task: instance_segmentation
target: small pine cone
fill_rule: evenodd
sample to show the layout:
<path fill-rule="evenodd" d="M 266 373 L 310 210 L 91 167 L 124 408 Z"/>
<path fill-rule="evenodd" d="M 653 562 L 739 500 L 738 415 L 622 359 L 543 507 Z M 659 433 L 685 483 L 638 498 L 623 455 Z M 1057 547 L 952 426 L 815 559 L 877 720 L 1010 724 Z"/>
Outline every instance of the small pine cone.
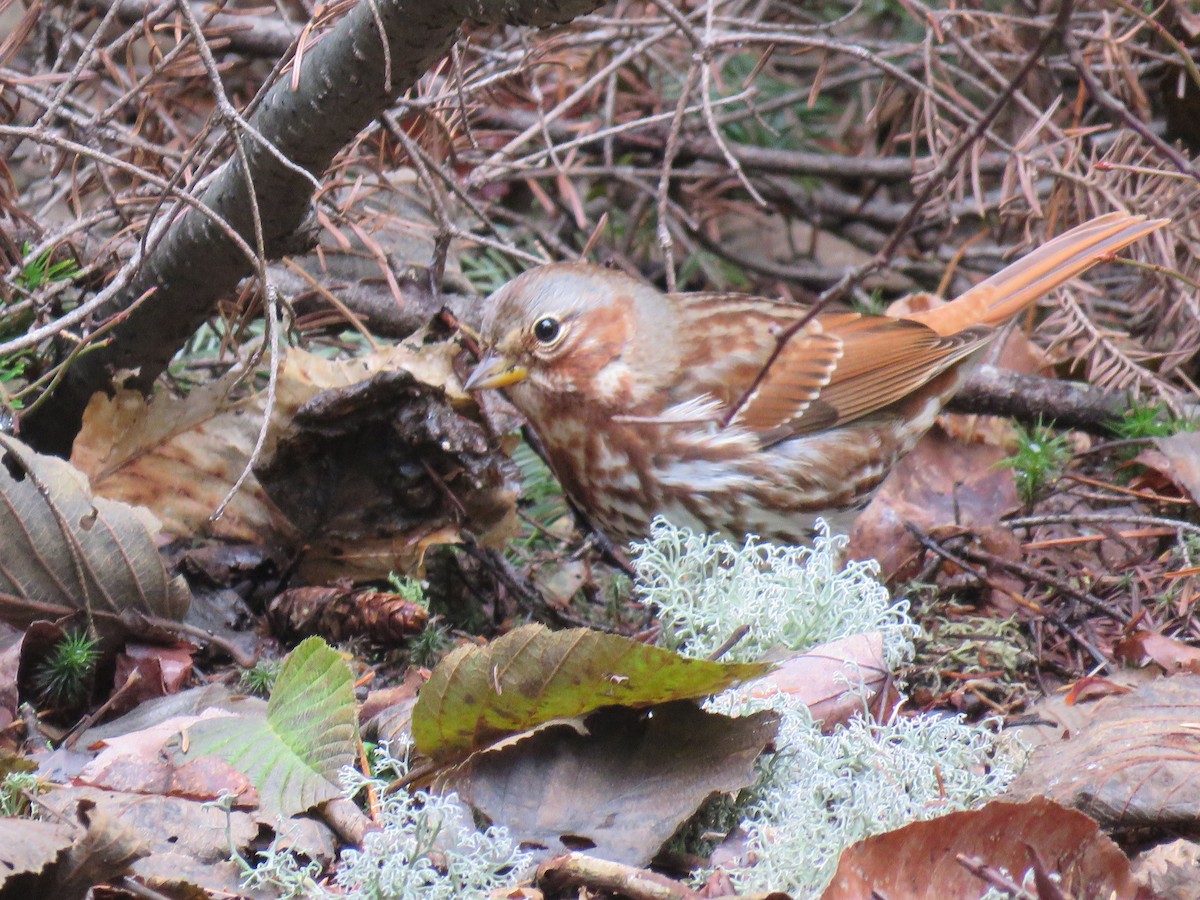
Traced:
<path fill-rule="evenodd" d="M 268 610 L 268 616 L 277 635 L 289 639 L 297 639 L 318 634 L 331 642 L 340 642 L 357 636 L 382 646 L 394 646 L 425 629 L 429 614 L 426 609 L 393 593 L 337 587 L 303 587 L 285 591 L 272 600 Z"/>

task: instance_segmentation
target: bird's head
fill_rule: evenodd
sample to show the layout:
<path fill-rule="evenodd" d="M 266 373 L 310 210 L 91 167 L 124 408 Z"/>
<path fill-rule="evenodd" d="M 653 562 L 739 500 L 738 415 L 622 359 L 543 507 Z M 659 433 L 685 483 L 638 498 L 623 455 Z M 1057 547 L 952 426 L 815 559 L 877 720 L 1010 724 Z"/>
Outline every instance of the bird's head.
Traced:
<path fill-rule="evenodd" d="M 669 373 L 675 361 L 669 349 L 672 309 L 669 299 L 650 286 L 618 271 L 581 263 L 563 263 L 536 268 L 517 277 L 487 298 L 481 334 L 485 354 L 466 382 L 465 389 L 509 388 L 509 395 L 517 406 L 527 411 L 535 402 L 588 402 L 611 407 L 630 407 L 655 390 L 655 375 Z"/>

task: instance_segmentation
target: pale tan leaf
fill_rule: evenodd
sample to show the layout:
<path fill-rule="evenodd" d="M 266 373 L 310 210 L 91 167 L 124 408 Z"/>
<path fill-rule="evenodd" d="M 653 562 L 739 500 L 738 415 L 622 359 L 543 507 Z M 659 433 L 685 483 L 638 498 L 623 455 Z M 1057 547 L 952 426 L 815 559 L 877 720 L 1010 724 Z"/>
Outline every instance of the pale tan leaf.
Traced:
<path fill-rule="evenodd" d="M 188 536 L 204 531 L 231 540 L 262 541 L 289 537 L 290 527 L 252 475 L 216 523 L 209 520 L 243 471 L 259 435 L 266 398 L 263 391 L 236 397 L 238 372 L 194 389 L 183 399 L 161 392 L 148 400 L 137 391 L 121 391 L 111 398 L 97 393 L 90 402 L 72 452 L 72 462 L 88 475 L 97 494 L 145 506 L 157 513 L 167 533 Z M 269 453 L 279 433 L 301 406 L 325 389 L 355 384 L 388 369 L 406 368 L 422 379 L 442 379 L 439 385 L 452 377 L 448 349 L 419 353 L 398 344 L 352 360 L 333 361 L 296 349 L 289 350 L 281 364 L 276 401 L 266 447 Z"/>
<path fill-rule="evenodd" d="M 776 667 L 747 685 L 744 690 L 749 696 L 767 700 L 775 692 L 784 693 L 805 704 L 824 731 L 828 732 L 873 701 L 888 680 L 889 672 L 884 660 L 882 634 L 878 632 L 850 635 L 815 647 L 805 653 L 792 655 L 778 661 Z"/>
<path fill-rule="evenodd" d="M 165 531 L 181 537 L 207 532 L 234 541 L 272 541 L 287 534 L 288 526 L 257 483 L 249 479 L 216 524 L 209 521 L 245 466 L 255 444 L 262 413 L 262 397 L 231 398 L 235 377 L 229 375 L 179 398 L 161 391 L 148 400 L 138 391 L 120 391 L 111 398 L 99 392 L 90 401 L 72 451 L 72 462 L 88 475 L 97 494 L 149 507 L 160 517 Z"/>

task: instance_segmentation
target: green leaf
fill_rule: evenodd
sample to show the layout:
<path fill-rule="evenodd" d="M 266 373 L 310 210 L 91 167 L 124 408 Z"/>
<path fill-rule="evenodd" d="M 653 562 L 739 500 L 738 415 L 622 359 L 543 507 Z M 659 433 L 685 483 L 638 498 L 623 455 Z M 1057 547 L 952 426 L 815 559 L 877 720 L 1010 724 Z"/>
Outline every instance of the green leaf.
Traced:
<path fill-rule="evenodd" d="M 189 728 L 187 759 L 209 754 L 226 760 L 249 778 L 258 790 L 262 809 L 269 814 L 293 815 L 341 794 L 336 778 L 340 769 L 355 762 L 358 739 L 357 713 L 352 675 L 346 662 L 320 638 L 312 637 L 297 645 L 281 668 L 263 719 L 238 716 L 200 720 Z"/>
<path fill-rule="evenodd" d="M 492 743 L 502 737 L 528 730 L 550 721 L 579 716 L 604 706 L 644 707 L 676 700 L 707 696 L 768 671 L 769 663 L 723 663 L 685 658 L 675 653 L 618 636 L 580 628 L 553 632 L 540 625 L 525 625 L 483 647 L 465 645 L 444 658 L 421 691 L 412 713 L 412 732 L 416 749 L 438 761 L 448 761 Z"/>

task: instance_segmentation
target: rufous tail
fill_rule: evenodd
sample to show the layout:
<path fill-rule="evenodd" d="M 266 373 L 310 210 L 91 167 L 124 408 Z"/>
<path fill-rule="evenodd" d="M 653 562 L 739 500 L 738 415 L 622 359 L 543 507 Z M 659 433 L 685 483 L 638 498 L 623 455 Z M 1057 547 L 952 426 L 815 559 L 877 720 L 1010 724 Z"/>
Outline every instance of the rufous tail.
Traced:
<path fill-rule="evenodd" d="M 1058 236 L 969 290 L 953 301 L 938 308 L 903 317 L 921 322 L 945 337 L 974 325 L 1000 326 L 1032 302 L 1142 237 L 1166 225 L 1170 221 L 1118 213 L 1110 213 L 1084 223 Z"/>

